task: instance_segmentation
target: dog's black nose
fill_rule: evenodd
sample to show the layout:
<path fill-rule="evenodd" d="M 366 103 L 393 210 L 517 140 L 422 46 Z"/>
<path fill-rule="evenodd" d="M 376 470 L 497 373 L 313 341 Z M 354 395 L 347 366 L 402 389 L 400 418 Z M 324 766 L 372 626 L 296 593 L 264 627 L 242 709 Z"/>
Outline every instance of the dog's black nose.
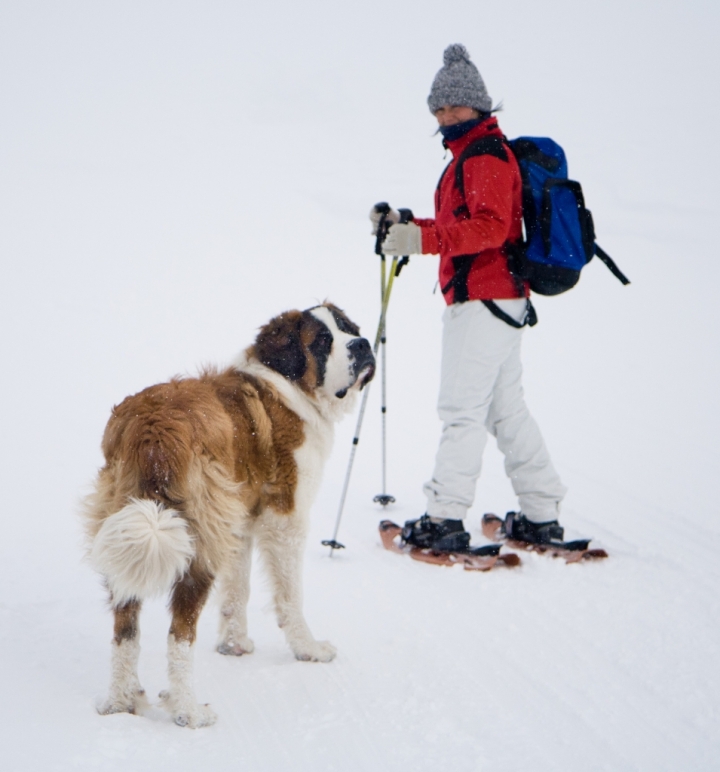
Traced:
<path fill-rule="evenodd" d="M 353 358 L 352 366 L 356 375 L 366 368 L 370 367 L 374 375 L 375 363 L 375 358 L 373 354 L 372 349 L 367 339 L 363 338 L 355 338 L 346 345 Z"/>
<path fill-rule="evenodd" d="M 351 353 L 355 361 L 355 366 L 361 369 L 362 367 L 375 364 L 375 359 L 373 355 L 371 347 L 367 339 L 363 338 L 355 338 L 346 345 Z"/>

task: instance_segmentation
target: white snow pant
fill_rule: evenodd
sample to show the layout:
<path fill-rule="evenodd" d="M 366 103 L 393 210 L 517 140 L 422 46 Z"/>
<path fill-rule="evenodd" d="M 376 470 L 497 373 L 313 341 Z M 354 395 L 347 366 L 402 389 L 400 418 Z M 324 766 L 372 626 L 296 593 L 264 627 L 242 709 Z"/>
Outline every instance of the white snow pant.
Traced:
<path fill-rule="evenodd" d="M 505 469 L 519 500 L 520 511 L 530 519 L 539 522 L 556 519 L 566 490 L 554 468 L 538 427 L 525 405 L 521 380 L 522 371 L 520 353 L 522 330 L 512 327 L 493 315 L 480 300 L 447 306 L 444 316 L 441 380 L 438 410 L 443 426 L 432 479 L 425 484 L 423 489 L 428 499 L 427 514 L 435 517 L 463 519 L 473 502 L 488 431 L 494 435 L 505 458 Z M 501 301 L 502 308 L 512 316 L 521 318 L 524 301 Z"/>

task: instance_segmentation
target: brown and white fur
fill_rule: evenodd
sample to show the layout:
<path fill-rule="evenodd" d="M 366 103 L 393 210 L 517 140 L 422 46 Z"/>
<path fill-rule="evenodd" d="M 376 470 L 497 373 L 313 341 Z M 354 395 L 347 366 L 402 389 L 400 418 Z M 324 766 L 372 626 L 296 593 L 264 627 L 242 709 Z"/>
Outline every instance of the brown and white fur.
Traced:
<path fill-rule="evenodd" d="M 139 712 L 148 704 L 137 674 L 139 651 L 139 613 L 144 599 L 169 590 L 172 619 L 168 641 L 168 690 L 161 693 L 161 703 L 180 726 L 199 727 L 214 723 L 215 713 L 195 700 L 192 669 L 197 620 L 215 580 L 219 580 L 221 603 L 219 653 L 238 656 L 253 651 L 246 618 L 252 550 L 258 548 L 270 576 L 278 622 L 296 659 L 327 662 L 335 658 L 335 648 L 328 642 L 315 640 L 302 613 L 302 559 L 309 514 L 332 443 L 334 423 L 352 408 L 355 395 L 375 374 L 371 347 L 341 310 L 326 303 L 310 310 L 285 312 L 265 325 L 235 366 L 222 371 L 208 370 L 196 378 L 177 378 L 133 395 L 114 408 L 101 444 L 106 460 L 84 509 L 91 561 L 108 586 L 114 617 L 111 692 L 100 713 Z"/>

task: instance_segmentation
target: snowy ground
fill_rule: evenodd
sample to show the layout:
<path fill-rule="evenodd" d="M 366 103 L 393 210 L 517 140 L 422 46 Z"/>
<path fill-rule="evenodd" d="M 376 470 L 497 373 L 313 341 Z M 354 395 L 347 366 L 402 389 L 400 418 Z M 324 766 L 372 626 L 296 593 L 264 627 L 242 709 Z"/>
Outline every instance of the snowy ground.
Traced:
<path fill-rule="evenodd" d="M 720 767 L 720 682 L 718 449 L 719 329 L 713 295 L 719 280 L 716 229 L 719 209 L 718 6 L 704 1 L 457 2 L 450 13 L 430 2 L 342 4 L 315 0 L 244 7 L 231 2 L 7 3 L 0 7 L 0 55 L 4 113 L 0 131 L 0 198 L 3 535 L 0 544 L 0 766 L 4 770 L 492 770 L 713 770 Z M 354 420 L 342 424 L 316 507 L 306 562 L 306 614 L 316 634 L 338 645 L 338 659 L 329 665 L 295 663 L 277 628 L 258 574 L 249 612 L 256 653 L 234 660 L 214 653 L 217 608 L 211 603 L 201 620 L 197 652 L 197 692 L 220 714 L 216 726 L 194 732 L 175 727 L 164 714 L 99 717 L 93 707 L 108 685 L 111 622 L 97 578 L 83 562 L 76 504 L 100 463 L 99 440 L 111 406 L 139 388 L 210 362 L 227 362 L 275 312 L 330 297 L 372 334 L 378 309 L 378 275 L 365 213 L 379 198 L 429 215 L 433 186 L 445 162 L 424 100 L 447 43 L 465 42 L 496 100 L 506 102 L 500 122 L 507 134 L 550 134 L 564 145 L 595 216 L 600 241 L 634 282 L 623 289 L 599 263 L 589 266 L 579 287 L 564 297 L 537 301 L 541 324 L 525 334 L 526 393 L 569 491 L 562 520 L 574 533 L 592 535 L 613 557 L 604 563 L 570 566 L 529 555 L 520 570 L 475 574 L 418 564 L 382 551 L 375 527 L 382 514 L 370 501 L 380 488 L 378 389 L 374 387 L 340 538 L 349 547 L 331 560 L 318 542 L 331 536 Z M 433 294 L 435 259 L 417 257 L 398 279 L 389 319 L 390 489 L 399 502 L 388 514 L 400 522 L 423 512 L 421 485 L 430 471 L 439 429 L 435 416 L 442 300 Z M 150 696 L 164 688 L 166 613 L 159 600 L 143 612 L 141 678 Z M 495 447 L 490 448 L 470 523 L 476 543 L 482 511 L 504 512 L 515 505 Z"/>

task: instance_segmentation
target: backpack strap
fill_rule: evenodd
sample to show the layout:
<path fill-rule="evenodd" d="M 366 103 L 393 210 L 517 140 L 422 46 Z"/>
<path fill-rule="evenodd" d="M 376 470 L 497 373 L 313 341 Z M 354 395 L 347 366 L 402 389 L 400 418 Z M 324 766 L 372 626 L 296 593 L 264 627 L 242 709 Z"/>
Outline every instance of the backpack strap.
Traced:
<path fill-rule="evenodd" d="M 509 145 L 505 137 L 491 136 L 486 136 L 468 145 L 459 156 L 454 170 L 456 187 L 465 200 L 464 163 L 470 158 L 485 155 L 490 155 L 507 163 L 509 161 L 507 149 Z M 525 293 L 524 279 L 519 274 L 516 267 L 522 263 L 517 253 L 521 246 L 507 242 L 504 246 L 508 263 L 508 268 L 515 283 L 519 297 L 523 297 Z M 460 288 L 454 278 L 443 290 L 444 292 L 454 285 L 456 298 L 460 289 L 461 296 L 467 299 L 467 278 L 471 265 L 462 264 L 462 276 L 457 277 L 460 281 L 464 281 L 464 287 Z M 469 216 L 469 211 L 465 202 L 452 213 L 457 217 L 461 215 Z M 498 313 L 493 312 L 497 316 L 505 321 L 512 319 L 497 308 Z M 532 309 L 533 322 L 528 324 L 534 325 L 537 321 L 536 312 Z M 512 320 L 514 326 L 525 326 L 519 325 Z M 526 320 L 531 316 L 529 311 Z"/>
<path fill-rule="evenodd" d="M 442 293 L 446 294 L 452 289 L 454 290 L 453 299 L 453 303 L 462 303 L 469 300 L 468 280 L 470 271 L 477 255 L 475 254 L 456 256 L 452 258 L 453 268 L 453 275 L 449 282 L 441 288 Z"/>
<path fill-rule="evenodd" d="M 531 327 L 536 325 L 538 320 L 536 310 L 528 297 L 527 302 L 527 308 L 525 317 L 522 323 L 518 322 L 512 317 L 506 313 L 492 300 L 483 300 L 481 301 L 488 309 L 495 316 L 507 324 L 515 328 L 520 329 L 527 325 Z"/>
<path fill-rule="evenodd" d="M 596 243 L 594 245 L 595 252 L 594 253 L 607 267 L 620 282 L 624 285 L 628 285 L 630 281 L 621 271 L 611 257 Z"/>
<path fill-rule="evenodd" d="M 486 155 L 490 155 L 508 163 L 508 157 L 506 148 L 502 138 L 495 136 L 486 136 L 472 143 L 465 148 L 459 156 L 455 169 L 455 183 L 464 200 L 465 198 L 465 191 L 463 169 L 465 161 L 472 157 Z"/>
<path fill-rule="evenodd" d="M 464 163 L 470 158 L 489 154 L 505 162 L 509 162 L 505 137 L 487 136 L 468 145 L 458 158 L 455 168 L 455 185 L 465 200 Z M 441 289 L 444 294 L 453 288 L 454 292 L 454 302 L 466 302 L 469 297 L 467 284 L 470 270 L 477 255 L 464 255 L 453 258 L 454 272 L 452 279 Z M 534 326 L 538 320 L 536 311 L 528 297 L 526 314 L 522 324 L 503 311 L 493 300 L 482 300 L 483 304 L 498 318 L 512 327 L 520 329 L 526 326 Z M 524 295 L 525 289 L 523 280 L 513 269 L 508 260 L 508 267 L 517 287 L 520 298 Z M 452 213 L 456 216 L 463 214 L 469 215 L 467 205 L 463 204 Z M 516 245 L 507 244 L 505 253 L 516 250 Z M 449 167 L 446 168 L 441 177 L 441 182 Z"/>

